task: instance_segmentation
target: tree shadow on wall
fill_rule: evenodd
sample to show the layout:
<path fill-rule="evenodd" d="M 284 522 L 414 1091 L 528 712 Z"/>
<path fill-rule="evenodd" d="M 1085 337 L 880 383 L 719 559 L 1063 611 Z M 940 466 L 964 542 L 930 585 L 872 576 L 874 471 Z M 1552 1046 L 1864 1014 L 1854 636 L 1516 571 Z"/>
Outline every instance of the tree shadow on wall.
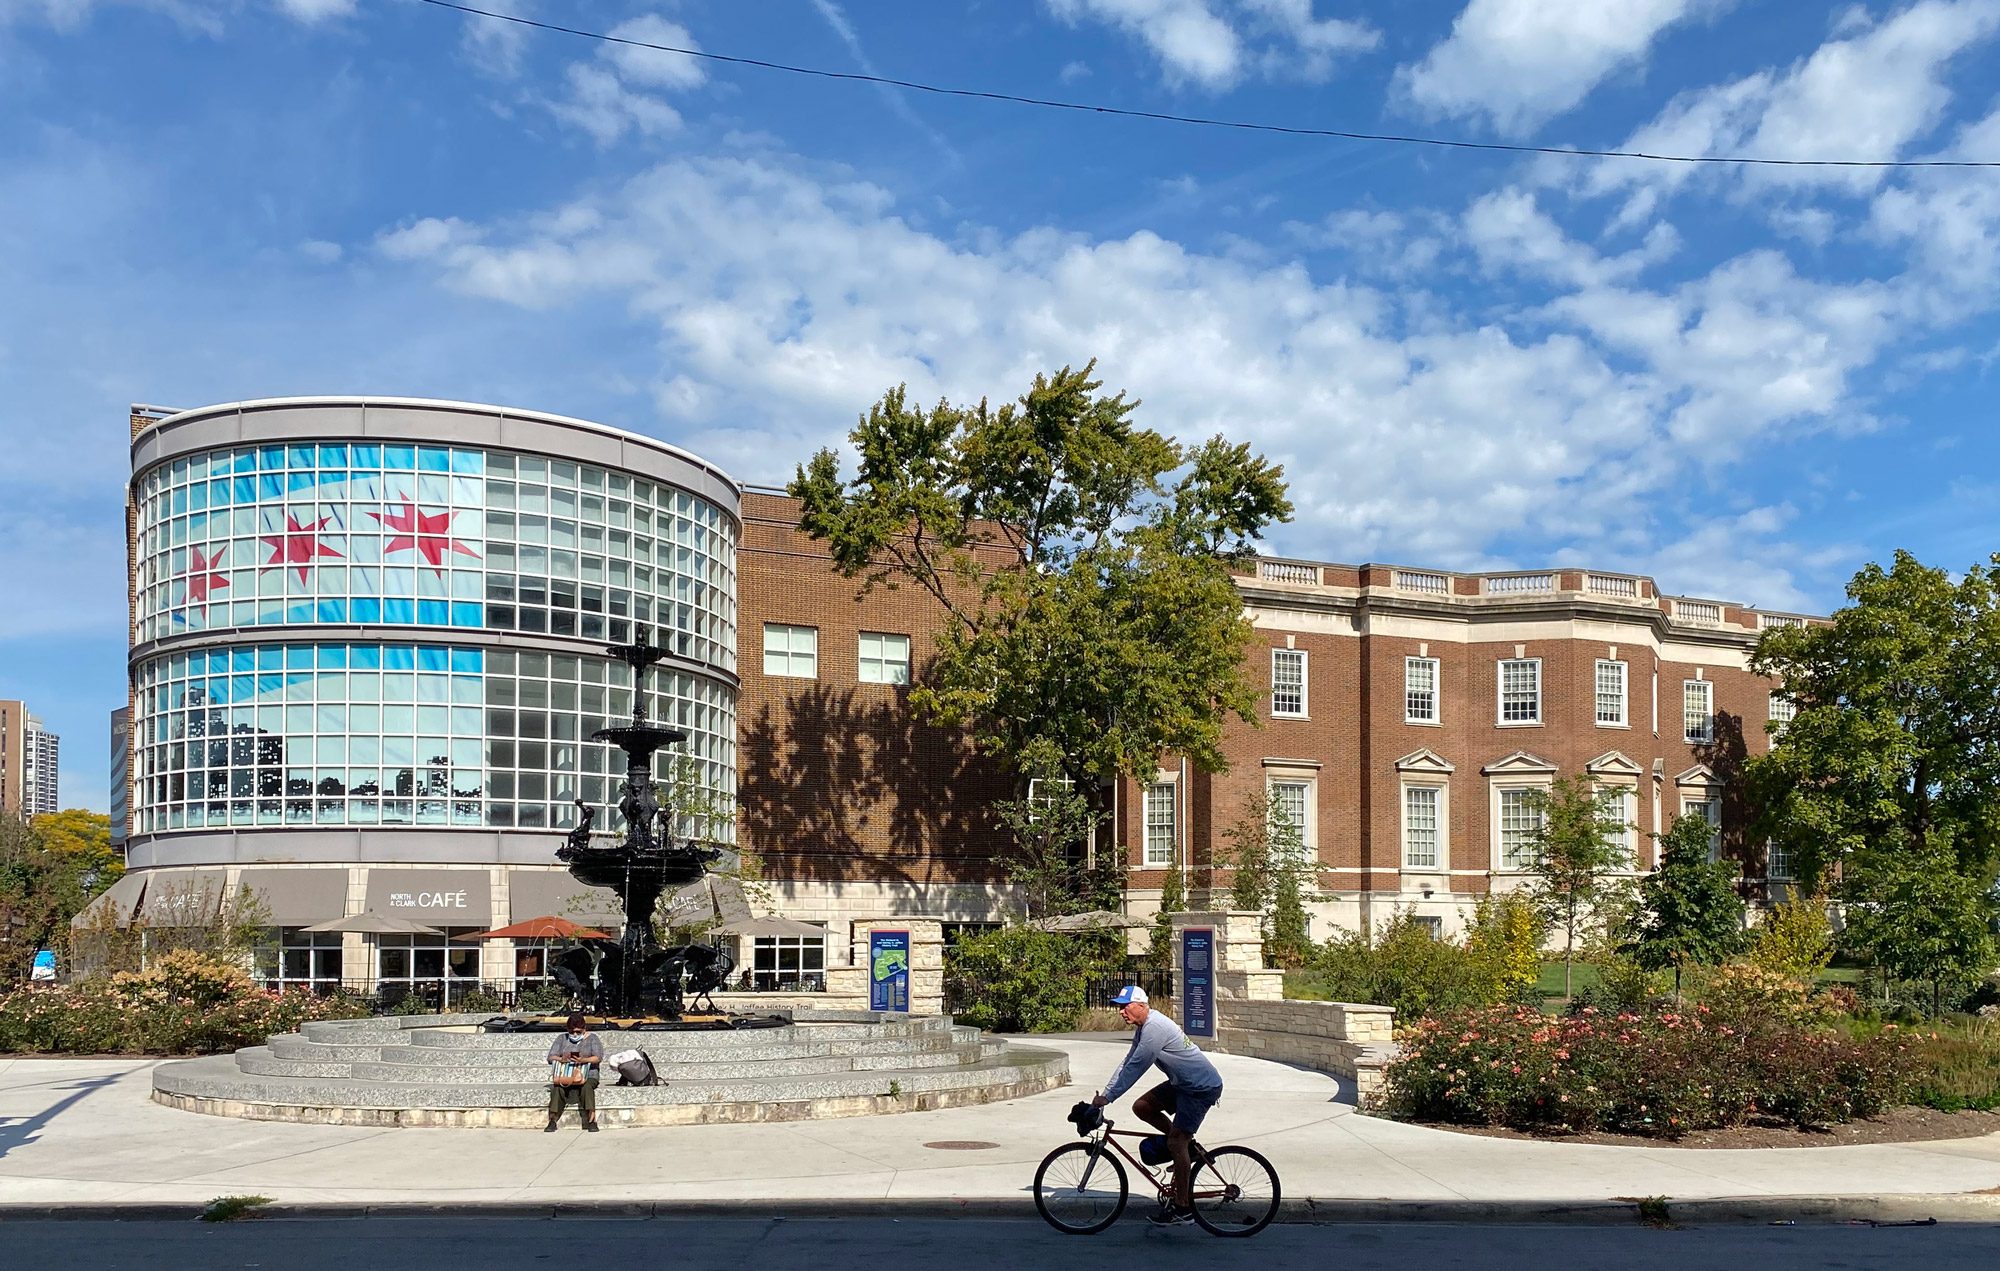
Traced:
<path fill-rule="evenodd" d="M 777 704 L 766 704 L 739 729 L 739 827 L 745 847 L 770 861 L 778 877 L 834 883 L 860 881 L 912 888 L 922 884 L 999 882 L 1008 840 L 989 810 L 994 801 L 1010 796 L 1011 786 L 995 765 L 980 758 L 959 734 L 917 721 L 903 692 L 835 690 L 815 684 Z"/>
<path fill-rule="evenodd" d="M 1741 715 L 1718 712 L 1713 717 L 1711 740 L 1693 747 L 1696 758 L 1708 767 L 1721 786 L 1723 832 L 1721 857 L 1742 863 L 1744 874 L 1738 889 L 1747 895 L 1755 891 L 1761 884 L 1765 863 L 1761 846 L 1753 847 L 1746 833 L 1755 811 L 1750 805 L 1745 774 L 1748 752 Z"/>

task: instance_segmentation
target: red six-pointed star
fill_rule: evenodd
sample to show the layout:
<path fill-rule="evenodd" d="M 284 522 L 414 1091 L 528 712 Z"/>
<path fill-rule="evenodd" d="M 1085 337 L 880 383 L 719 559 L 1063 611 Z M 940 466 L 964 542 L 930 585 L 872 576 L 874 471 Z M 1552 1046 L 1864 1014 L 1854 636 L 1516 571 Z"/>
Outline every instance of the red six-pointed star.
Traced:
<path fill-rule="evenodd" d="M 190 567 L 183 576 L 187 583 L 187 601 L 190 606 L 200 605 L 205 613 L 210 590 L 226 589 L 230 584 L 227 576 L 213 571 L 219 567 L 228 548 L 224 544 L 213 558 L 205 557 L 201 546 L 191 546 Z"/>
<path fill-rule="evenodd" d="M 413 549 L 422 555 L 434 570 L 440 570 L 445 556 L 453 552 L 477 558 L 477 553 L 450 535 L 450 511 L 428 514 L 421 513 L 413 502 L 404 501 L 401 512 L 386 516 L 370 512 L 382 525 L 398 533 L 386 543 L 384 554 Z"/>
<path fill-rule="evenodd" d="M 340 553 L 319 541 L 319 533 L 333 518 L 329 516 L 312 523 L 302 524 L 294 517 L 287 515 L 288 529 L 286 533 L 262 536 L 262 542 L 274 549 L 262 572 L 268 572 L 273 568 L 296 566 L 302 584 L 307 580 L 307 568 L 316 557 L 323 556 L 344 559 Z"/>

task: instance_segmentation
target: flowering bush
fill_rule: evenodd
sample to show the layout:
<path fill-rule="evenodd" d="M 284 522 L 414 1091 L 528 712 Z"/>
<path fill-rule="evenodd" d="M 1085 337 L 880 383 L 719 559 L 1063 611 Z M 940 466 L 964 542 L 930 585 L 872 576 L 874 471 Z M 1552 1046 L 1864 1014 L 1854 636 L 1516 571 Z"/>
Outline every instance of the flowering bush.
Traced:
<path fill-rule="evenodd" d="M 1892 1032 L 1863 1040 L 1777 1021 L 1725 1021 L 1706 1008 L 1604 1014 L 1591 1009 L 1570 1017 L 1549 1017 L 1525 1006 L 1463 1010 L 1420 1021 L 1398 1032 L 1403 1052 L 1387 1072 L 1386 1111 L 1404 1119 L 1575 1132 L 1599 1130 L 1672 1138 L 1692 1130 L 1732 1125 L 1763 1115 L 1806 1127 L 1873 1115 L 1903 1098 L 1914 1072 L 1907 1043 Z"/>
<path fill-rule="evenodd" d="M 0 1051 L 35 1053 L 119 1053 L 174 1054 L 207 1053 L 260 1043 L 271 1034 L 295 1031 L 303 1021 L 358 1017 L 368 1014 L 365 1004 L 340 996 L 319 997 L 298 989 L 281 993 L 259 988 L 237 964 L 207 954 L 182 949 L 157 958 L 147 969 L 64 985 L 30 984 L 0 996 Z"/>

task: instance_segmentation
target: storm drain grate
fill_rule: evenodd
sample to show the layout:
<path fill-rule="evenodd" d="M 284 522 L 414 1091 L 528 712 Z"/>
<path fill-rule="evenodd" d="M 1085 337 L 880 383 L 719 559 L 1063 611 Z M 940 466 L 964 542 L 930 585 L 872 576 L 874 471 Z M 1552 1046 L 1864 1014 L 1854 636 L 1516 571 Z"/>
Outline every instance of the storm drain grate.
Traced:
<path fill-rule="evenodd" d="M 994 1142 L 971 1140 L 947 1140 L 924 1143 L 924 1147 L 936 1150 L 983 1150 L 999 1148 L 1000 1144 Z"/>

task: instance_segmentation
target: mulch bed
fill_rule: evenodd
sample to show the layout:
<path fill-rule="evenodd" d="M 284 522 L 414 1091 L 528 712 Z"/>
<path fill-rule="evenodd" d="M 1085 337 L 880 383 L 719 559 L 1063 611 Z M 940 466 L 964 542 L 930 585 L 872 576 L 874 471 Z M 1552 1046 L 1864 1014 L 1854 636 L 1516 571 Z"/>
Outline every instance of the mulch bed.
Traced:
<path fill-rule="evenodd" d="M 1675 1148 L 1718 1149 L 1793 1148 L 1932 1141 L 1976 1137 L 2000 1131 L 2000 1112 L 1964 1111 L 1948 1113 L 1906 1105 L 1869 1119 L 1813 1130 L 1801 1130 L 1784 1123 L 1767 1122 L 1722 1129 L 1694 1131 L 1677 1140 L 1598 1132 L 1576 1134 L 1532 1133 L 1501 1127 L 1483 1127 L 1425 1123 L 1430 1128 L 1477 1136 L 1533 1141 Z"/>

